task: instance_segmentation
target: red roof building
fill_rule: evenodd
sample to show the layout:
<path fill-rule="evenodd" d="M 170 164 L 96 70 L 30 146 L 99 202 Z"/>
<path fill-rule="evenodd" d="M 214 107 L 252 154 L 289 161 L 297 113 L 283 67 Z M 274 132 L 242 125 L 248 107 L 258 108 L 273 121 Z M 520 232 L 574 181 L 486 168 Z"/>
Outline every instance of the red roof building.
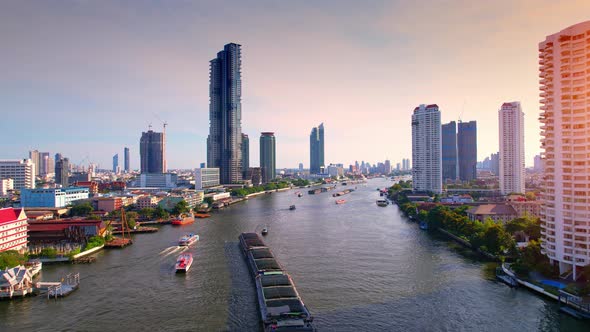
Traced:
<path fill-rule="evenodd" d="M 60 220 L 37 221 L 29 221 L 29 238 L 31 243 L 54 243 L 62 241 L 77 242 L 82 242 L 91 236 L 95 236 L 100 234 L 101 225 L 102 221 L 98 220 L 76 219 L 58 219 Z"/>
<path fill-rule="evenodd" d="M 5 208 L 0 209 L 0 252 L 10 250 L 24 251 L 27 247 L 28 227 L 27 217 L 23 209 Z"/>

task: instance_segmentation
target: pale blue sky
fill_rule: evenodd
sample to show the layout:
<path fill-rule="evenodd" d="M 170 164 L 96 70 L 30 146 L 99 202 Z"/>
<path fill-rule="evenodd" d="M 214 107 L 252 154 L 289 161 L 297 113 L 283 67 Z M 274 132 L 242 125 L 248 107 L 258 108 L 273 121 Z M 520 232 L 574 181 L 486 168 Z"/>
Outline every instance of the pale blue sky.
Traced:
<path fill-rule="evenodd" d="M 349 164 L 355 160 L 380 161 L 388 157 L 394 164 L 411 155 L 410 115 L 414 107 L 421 103 L 438 103 L 444 123 L 459 118 L 478 121 L 479 160 L 498 150 L 497 110 L 503 101 L 521 100 L 526 119 L 526 145 L 527 165 L 539 150 L 537 44 L 550 34 L 590 18 L 590 2 L 584 1 L 387 1 L 45 1 L 1 1 L 0 6 L 0 109 L 2 122 L 0 158 L 26 158 L 29 149 L 62 153 L 76 163 L 86 157 L 109 169 L 112 155 L 131 147 L 133 168 L 138 167 L 139 136 L 149 123 L 161 128 L 160 118 L 169 122 L 167 153 L 169 168 L 193 168 L 206 159 L 205 140 L 208 133 L 208 62 L 228 41 L 243 44 L 243 131 L 250 135 L 251 164 L 258 165 L 258 138 L 261 131 L 275 131 L 277 138 L 277 167 L 295 167 L 302 161 L 307 168 L 309 161 L 308 135 L 312 127 L 324 121 L 326 128 L 326 162 Z"/>

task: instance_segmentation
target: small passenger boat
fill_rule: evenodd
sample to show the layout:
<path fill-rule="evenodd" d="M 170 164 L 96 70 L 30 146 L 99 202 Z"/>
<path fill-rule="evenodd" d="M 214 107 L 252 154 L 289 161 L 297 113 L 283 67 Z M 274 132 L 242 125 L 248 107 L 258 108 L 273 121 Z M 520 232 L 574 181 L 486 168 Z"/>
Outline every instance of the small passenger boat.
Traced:
<path fill-rule="evenodd" d="M 191 253 L 184 253 L 179 256 L 175 265 L 176 272 L 188 272 L 188 271 L 191 266 L 193 262 L 193 257 Z"/>
<path fill-rule="evenodd" d="M 264 236 L 268 234 L 268 227 L 267 229 L 266 227 L 262 229 L 261 234 Z"/>
<path fill-rule="evenodd" d="M 336 200 L 335 203 L 338 205 L 343 204 L 347 201 L 343 199 L 338 199 L 340 200 Z"/>
<path fill-rule="evenodd" d="M 381 207 L 385 207 L 390 203 L 385 199 L 380 199 L 376 201 L 376 204 Z"/>
<path fill-rule="evenodd" d="M 199 235 L 191 233 L 190 234 L 186 234 L 179 239 L 179 246 L 188 246 L 199 240 Z"/>
<path fill-rule="evenodd" d="M 295 205 L 291 205 L 289 208 L 289 210 L 295 210 L 296 208 L 296 206 Z"/>

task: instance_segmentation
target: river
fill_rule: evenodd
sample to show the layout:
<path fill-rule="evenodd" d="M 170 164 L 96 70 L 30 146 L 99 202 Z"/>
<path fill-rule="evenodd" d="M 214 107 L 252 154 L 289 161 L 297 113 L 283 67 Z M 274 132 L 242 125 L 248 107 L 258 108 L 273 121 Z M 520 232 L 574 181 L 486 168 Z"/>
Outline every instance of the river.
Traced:
<path fill-rule="evenodd" d="M 163 225 L 158 233 L 134 235 L 134 245 L 120 250 L 104 250 L 97 254 L 97 261 L 89 265 L 45 265 L 40 279 L 53 282 L 70 272 L 80 272 L 81 288 L 67 298 L 50 300 L 40 296 L 0 303 L 0 331 L 260 331 L 255 289 L 245 262 L 238 248 L 238 236 L 241 232 L 258 231 L 267 223 L 270 231 L 265 240 L 287 271 L 291 274 L 300 294 L 314 316 L 319 331 L 590 331 L 590 324 L 559 313 L 556 303 L 542 298 L 523 289 L 512 289 L 496 281 L 487 266 L 444 239 L 434 238 L 403 217 L 396 206 L 379 207 L 374 203 L 379 196 L 376 188 L 391 185 L 389 180 L 373 179 L 345 197 L 346 204 L 336 205 L 331 192 L 297 197 L 294 190 L 257 197 L 215 213 L 210 219 L 197 220 L 194 224 L 177 227 Z M 201 239 L 191 250 L 196 261 L 187 275 L 173 273 L 177 252 L 171 252 L 178 238 L 186 232 L 197 232 Z M 287 209 L 293 203 L 298 208 L 293 211 Z"/>

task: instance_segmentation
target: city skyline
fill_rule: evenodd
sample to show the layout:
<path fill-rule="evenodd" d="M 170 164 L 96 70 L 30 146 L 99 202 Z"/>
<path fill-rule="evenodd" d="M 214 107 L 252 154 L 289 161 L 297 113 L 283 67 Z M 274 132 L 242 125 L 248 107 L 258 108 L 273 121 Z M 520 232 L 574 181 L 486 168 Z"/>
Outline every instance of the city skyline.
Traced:
<path fill-rule="evenodd" d="M 7 50 L 0 68 L 6 73 L 0 81 L 0 108 L 15 110 L 5 115 L 8 122 L 19 124 L 21 115 L 30 120 L 29 126 L 15 125 L 8 129 L 7 136 L 26 130 L 30 132 L 15 144 L 1 143 L 7 158 L 23 159 L 29 150 L 61 151 L 75 163 L 90 155 L 93 163 L 109 166 L 112 152 L 125 145 L 132 148 L 132 164 L 139 165 L 139 146 L 134 134 L 151 124 L 158 125 L 161 117 L 170 123 L 168 135 L 168 159 L 170 168 L 195 168 L 205 159 L 208 111 L 207 74 L 210 54 L 227 42 L 244 44 L 244 132 L 258 132 L 264 127 L 278 132 L 284 150 L 277 152 L 277 167 L 294 167 L 307 157 L 307 128 L 323 121 L 329 123 L 331 139 L 325 144 L 330 157 L 326 162 L 352 163 L 356 160 L 400 160 L 410 155 L 410 144 L 394 144 L 383 149 L 372 148 L 371 142 L 388 140 L 392 132 L 404 137 L 411 136 L 405 120 L 411 108 L 420 102 L 435 103 L 442 107 L 442 122 L 463 118 L 489 124 L 479 128 L 478 161 L 497 151 L 498 125 L 495 120 L 497 107 L 503 100 L 520 100 L 525 114 L 526 165 L 533 166 L 533 156 L 539 153 L 539 103 L 537 93 L 537 43 L 550 33 L 586 19 L 590 4 L 582 1 L 550 2 L 499 2 L 466 9 L 461 1 L 429 6 L 378 3 L 373 8 L 351 3 L 333 8 L 333 2 L 314 4 L 277 4 L 261 15 L 256 12 L 263 7 L 234 4 L 236 12 L 245 12 L 240 22 L 222 22 L 215 17 L 203 19 L 197 13 L 222 11 L 223 4 L 175 6 L 113 3 L 76 2 L 51 5 L 22 3 L 2 4 L 1 37 Z M 415 16 L 433 17 L 444 8 L 448 14 L 414 28 L 410 19 Z M 308 15 L 309 21 L 296 33 L 288 27 L 303 15 Z M 86 128 L 89 124 L 111 128 L 110 136 Z M 29 16 L 35 28 L 21 27 L 19 16 Z M 277 36 L 290 32 L 290 43 L 277 43 Z M 276 111 L 291 121 L 272 121 Z M 147 15 L 151 10 L 167 9 L 161 16 Z M 434 52 L 419 52 L 423 44 L 430 44 Z M 321 15 L 329 10 L 335 14 L 326 22 Z M 274 94 L 265 93 L 277 85 L 285 87 Z M 309 39 L 310 31 L 321 31 L 319 38 Z M 16 29 L 21 31 L 19 39 L 7 33 Z M 117 49 L 116 54 L 105 54 L 105 48 Z M 267 23 L 276 26 L 271 32 L 263 28 Z M 330 57 L 334 52 L 342 55 L 336 62 Z M 41 114 L 60 114 L 46 120 Z M 251 159 L 258 160 L 258 152 L 253 149 Z M 461 67 L 461 75 L 446 75 L 454 72 Z M 212 38 L 203 31 L 216 30 Z M 336 27 L 351 24 L 343 32 Z M 124 121 L 111 122 L 114 115 Z M 432 77 L 427 82 L 418 77 Z M 246 24 L 248 29 L 235 29 Z M 313 91 L 322 91 L 321 98 Z"/>

